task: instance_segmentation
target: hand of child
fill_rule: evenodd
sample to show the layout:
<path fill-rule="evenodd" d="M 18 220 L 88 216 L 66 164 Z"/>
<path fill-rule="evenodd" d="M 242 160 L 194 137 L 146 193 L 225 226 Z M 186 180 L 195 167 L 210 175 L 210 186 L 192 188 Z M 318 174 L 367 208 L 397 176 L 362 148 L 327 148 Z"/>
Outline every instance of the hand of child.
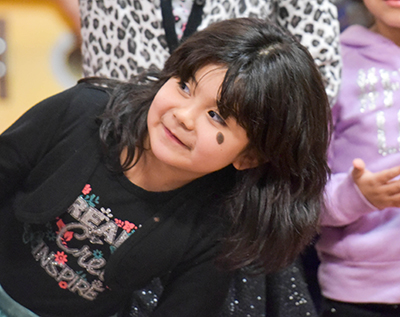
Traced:
<path fill-rule="evenodd" d="M 380 210 L 389 207 L 400 207 L 400 180 L 393 180 L 396 176 L 400 175 L 400 166 L 398 166 L 375 173 L 373 173 L 366 169 L 365 162 L 361 159 L 353 159 L 353 167 L 352 176 L 355 183 L 357 185 L 361 192 L 370 203 Z"/>

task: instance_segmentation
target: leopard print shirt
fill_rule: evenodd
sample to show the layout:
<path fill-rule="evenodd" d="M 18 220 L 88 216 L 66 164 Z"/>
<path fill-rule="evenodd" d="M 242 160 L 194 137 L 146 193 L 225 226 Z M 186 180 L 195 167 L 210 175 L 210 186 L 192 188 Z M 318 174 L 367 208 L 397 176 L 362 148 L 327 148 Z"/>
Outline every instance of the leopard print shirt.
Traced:
<path fill-rule="evenodd" d="M 84 76 L 100 76 L 111 77 L 126 80 L 146 69 L 161 69 L 169 54 L 168 46 L 165 37 L 165 33 L 162 23 L 160 0 L 80 0 L 83 67 Z M 247 17 L 270 18 L 293 33 L 304 46 L 308 48 L 314 59 L 324 79 L 327 94 L 332 103 L 338 91 L 340 82 L 341 62 L 339 51 L 339 25 L 336 6 L 328 0 L 206 0 L 203 12 L 203 18 L 199 29 L 203 29 L 214 22 L 230 18 Z"/>

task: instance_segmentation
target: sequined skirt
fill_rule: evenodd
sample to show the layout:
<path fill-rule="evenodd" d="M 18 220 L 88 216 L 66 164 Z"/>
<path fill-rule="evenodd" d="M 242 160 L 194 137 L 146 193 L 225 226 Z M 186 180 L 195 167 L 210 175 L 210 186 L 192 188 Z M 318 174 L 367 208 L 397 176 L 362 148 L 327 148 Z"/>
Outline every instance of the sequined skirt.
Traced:
<path fill-rule="evenodd" d="M 288 267 L 277 273 L 266 275 L 261 274 L 256 276 L 249 274 L 246 269 L 237 271 L 230 287 L 228 296 L 218 317 L 319 317 L 307 284 L 303 265 L 300 259 L 299 259 Z M 128 317 L 139 317 L 150 316 L 156 307 L 163 290 L 160 279 L 154 279 L 147 287 L 134 293 L 132 306 Z"/>

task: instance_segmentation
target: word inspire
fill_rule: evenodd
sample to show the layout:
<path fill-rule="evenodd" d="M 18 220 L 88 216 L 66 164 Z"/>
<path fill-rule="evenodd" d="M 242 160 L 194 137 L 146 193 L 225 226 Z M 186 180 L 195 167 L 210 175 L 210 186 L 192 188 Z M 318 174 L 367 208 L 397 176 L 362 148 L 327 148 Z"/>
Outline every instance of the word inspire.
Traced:
<path fill-rule="evenodd" d="M 68 211 L 71 216 L 78 221 L 65 224 L 60 220 L 56 223 L 60 230 L 57 232 L 56 243 L 60 250 L 59 252 L 50 251 L 48 246 L 43 239 L 44 233 L 35 232 L 30 234 L 30 240 L 32 248 L 32 254 L 35 259 L 48 274 L 56 280 L 61 288 L 66 289 L 88 300 L 93 300 L 98 296 L 99 292 L 103 292 L 105 288 L 103 284 L 104 280 L 104 268 L 107 260 L 95 253 L 99 250 L 92 251 L 88 245 L 83 245 L 80 249 L 68 247 L 66 241 L 74 238 L 81 241 L 88 240 L 91 245 L 103 245 L 105 241 L 110 247 L 111 253 L 120 246 L 137 228 L 135 225 L 127 230 L 125 227 L 118 236 L 118 228 L 122 228 L 121 221 L 117 219 L 112 220 L 102 212 L 88 204 L 82 197 L 78 197 Z M 71 255 L 77 259 L 77 264 L 96 278 L 91 282 L 87 281 L 85 274 L 79 273 L 74 270 L 66 264 L 66 256 Z M 26 232 L 32 230 L 25 225 Z"/>

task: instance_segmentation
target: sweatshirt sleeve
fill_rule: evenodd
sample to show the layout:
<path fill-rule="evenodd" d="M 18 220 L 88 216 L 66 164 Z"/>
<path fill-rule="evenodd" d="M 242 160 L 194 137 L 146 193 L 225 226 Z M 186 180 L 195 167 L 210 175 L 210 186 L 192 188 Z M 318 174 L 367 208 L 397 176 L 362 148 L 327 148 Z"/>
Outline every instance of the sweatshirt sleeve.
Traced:
<path fill-rule="evenodd" d="M 65 112 L 64 99 L 58 95 L 53 97 L 46 99 L 31 108 L 24 114 L 19 119 L 0 135 L 0 203 L 19 188 L 24 180 L 40 159 L 45 154 L 58 130 L 60 120 Z"/>
<path fill-rule="evenodd" d="M 369 203 L 367 199 L 362 194 L 353 180 L 351 170 L 347 173 L 337 173 L 332 175 L 327 185 L 325 192 L 325 207 L 320 218 L 320 224 L 323 226 L 334 226 L 334 227 L 347 225 L 354 222 L 365 214 L 376 210 L 376 207 Z"/>
<path fill-rule="evenodd" d="M 341 139 L 342 135 L 338 127 L 340 120 L 343 120 L 343 109 L 339 101 L 332 108 L 332 112 L 333 131 L 328 151 L 328 163 L 332 172 L 331 176 L 325 188 L 324 199 L 325 204 L 320 216 L 320 225 L 325 226 L 331 226 L 336 227 L 348 225 L 354 222 L 365 214 L 376 210 L 376 207 L 369 203 L 368 201 L 360 191 L 358 187 L 354 182 L 352 176 L 352 165 L 346 170 L 337 167 L 340 159 L 340 153 L 345 150 L 342 144 L 340 147 L 336 142 Z M 349 160 L 350 163 L 355 157 Z"/>
<path fill-rule="evenodd" d="M 5 131 L 0 136 L 0 204 L 8 197 L 12 196 L 16 191 L 22 188 L 24 181 L 38 164 L 54 147 L 65 139 L 67 135 L 78 134 L 82 125 L 82 121 L 87 121 L 88 116 L 96 112 L 101 100 L 105 100 L 103 93 L 98 94 L 96 89 L 86 89 L 88 84 L 80 84 L 42 101 L 30 109 Z M 37 171 L 36 169 L 36 173 L 46 173 L 44 169 Z M 72 153 L 76 149 L 71 147 L 67 150 Z"/>
<path fill-rule="evenodd" d="M 337 7 L 329 0 L 314 0 L 304 1 L 282 0 L 275 0 L 277 8 L 275 13 L 278 24 L 287 29 L 299 39 L 300 43 L 306 47 L 313 57 L 316 64 L 319 69 L 324 81 L 326 92 L 332 105 L 338 93 L 340 84 L 340 76 L 342 65 L 339 48 L 339 38 L 340 30 L 338 18 Z"/>

